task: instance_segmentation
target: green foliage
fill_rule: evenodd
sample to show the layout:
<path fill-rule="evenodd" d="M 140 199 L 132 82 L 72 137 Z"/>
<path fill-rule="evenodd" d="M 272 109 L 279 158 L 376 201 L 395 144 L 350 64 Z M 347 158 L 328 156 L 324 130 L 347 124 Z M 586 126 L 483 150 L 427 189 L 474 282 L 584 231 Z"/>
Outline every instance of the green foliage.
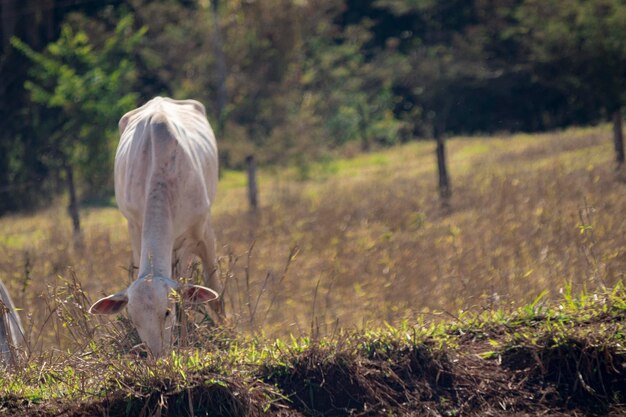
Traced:
<path fill-rule="evenodd" d="M 131 91 L 135 78 L 135 69 L 129 55 L 142 39 L 147 29 L 133 30 L 133 19 L 130 14 L 120 19 L 112 35 L 97 49 L 84 31 L 74 29 L 68 24 L 62 25 L 60 38 L 46 47 L 44 53 L 37 52 L 16 37 L 12 39 L 12 45 L 27 56 L 34 64 L 30 71 L 31 78 L 25 83 L 25 88 L 30 91 L 32 100 L 46 109 L 58 109 L 58 119 L 55 124 L 46 127 L 40 134 L 48 137 L 47 147 L 50 157 L 49 165 L 62 167 L 66 164 L 74 165 L 81 174 L 90 195 L 106 195 L 111 189 L 112 156 L 115 144 L 116 123 L 122 113 L 136 106 L 137 94 Z"/>
<path fill-rule="evenodd" d="M 372 37 L 365 27 L 349 26 L 336 38 L 317 37 L 309 41 L 310 57 L 304 64 L 303 85 L 306 94 L 311 94 L 315 103 L 316 113 L 322 116 L 327 135 L 332 144 L 339 145 L 354 140 L 360 141 L 364 149 L 368 149 L 372 140 L 384 144 L 394 144 L 400 139 L 399 134 L 404 124 L 392 113 L 396 97 L 393 92 L 394 73 L 399 68 L 394 68 L 382 58 L 367 59 L 363 52 L 364 46 Z"/>
<path fill-rule="evenodd" d="M 596 0 L 592 1 L 578 0 L 559 1 L 555 0 L 546 1 L 526 0 L 516 13 L 520 23 L 517 29 L 519 36 L 524 38 L 530 61 L 535 66 L 537 74 L 549 82 L 555 83 L 564 90 L 572 89 L 573 100 L 593 100 L 610 112 L 624 104 L 626 83 L 623 70 L 626 64 L 626 49 L 623 40 L 626 36 L 626 4 L 619 0 Z"/>
<path fill-rule="evenodd" d="M 23 54 L 6 55 L 7 62 L 26 58 L 32 67 L 26 85 L 29 99 L 15 100 L 11 92 L 1 102 L 16 103 L 18 117 L 8 119 L 14 129 L 0 129 L 0 183 L 19 183 L 53 177 L 63 158 L 75 164 L 90 191 L 97 193 L 110 188 L 114 124 L 125 110 L 158 94 L 202 100 L 217 133 L 223 167 L 241 169 L 247 155 L 255 154 L 260 164 L 297 164 L 303 178 L 313 175 L 310 165 L 339 148 L 345 152 L 399 143 L 417 136 L 430 137 L 435 129 L 448 134 L 541 129 L 594 122 L 621 105 L 626 88 L 624 48 L 626 8 L 621 0 L 558 1 L 508 0 L 485 2 L 414 0 L 326 0 L 315 2 L 284 0 L 250 1 L 157 1 L 131 0 L 125 4 L 85 7 L 55 23 L 60 37 L 40 53 L 34 43 L 12 42 Z M 225 107 L 220 104 L 226 89 Z M 13 193 L 16 202 L 23 196 Z"/>

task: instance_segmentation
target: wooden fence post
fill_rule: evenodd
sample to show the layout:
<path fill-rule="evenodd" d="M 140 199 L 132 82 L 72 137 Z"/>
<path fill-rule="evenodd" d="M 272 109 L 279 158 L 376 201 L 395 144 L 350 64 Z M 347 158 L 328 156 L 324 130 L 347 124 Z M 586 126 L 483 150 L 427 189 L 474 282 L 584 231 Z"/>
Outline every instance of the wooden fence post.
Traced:
<path fill-rule="evenodd" d="M 619 167 L 625 162 L 625 160 L 622 121 L 622 110 L 620 106 L 612 115 L 613 121 L 614 147 L 615 149 L 616 161 Z"/>
<path fill-rule="evenodd" d="M 255 160 L 254 155 L 250 155 L 246 157 L 246 161 L 248 181 L 248 195 L 250 207 L 251 211 L 256 211 L 258 207 L 258 195 L 256 173 L 256 164 Z"/>
<path fill-rule="evenodd" d="M 450 181 L 447 168 L 445 145 L 445 139 L 442 132 L 438 130 L 435 131 L 437 161 L 438 169 L 438 188 L 441 200 L 444 206 L 448 207 L 451 194 Z"/>
<path fill-rule="evenodd" d="M 73 173 L 73 168 L 70 163 L 65 163 L 65 169 L 67 177 L 67 185 L 69 193 L 69 197 L 68 212 L 72 220 L 73 230 L 74 236 L 77 237 L 81 235 L 80 218 L 78 202 L 75 184 Z"/>

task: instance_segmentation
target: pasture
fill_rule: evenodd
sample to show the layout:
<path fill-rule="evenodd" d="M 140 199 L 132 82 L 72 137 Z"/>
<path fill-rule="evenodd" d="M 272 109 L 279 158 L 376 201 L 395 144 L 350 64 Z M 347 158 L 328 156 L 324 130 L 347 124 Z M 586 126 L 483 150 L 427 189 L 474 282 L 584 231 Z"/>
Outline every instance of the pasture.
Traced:
<path fill-rule="evenodd" d="M 488 402 L 488 392 L 474 404 L 460 391 L 438 392 L 438 386 L 452 386 L 450 347 L 474 350 L 486 360 L 506 354 L 512 369 L 556 366 L 554 362 L 533 362 L 541 346 L 559 347 L 562 340 L 585 340 L 579 348 L 593 354 L 591 361 L 614 358 L 618 374 L 623 371 L 624 351 L 618 341 L 624 334 L 623 323 L 612 319 L 624 315 L 624 295 L 620 285 L 626 270 L 626 176 L 615 170 L 608 125 L 535 135 L 453 138 L 447 144 L 453 196 L 448 209 L 437 199 L 434 142 L 417 142 L 364 154 L 281 168 L 263 169 L 260 173 L 260 211 L 248 212 L 244 174 L 232 171 L 223 172 L 213 213 L 228 322 L 224 329 L 207 329 L 207 336 L 191 336 L 188 345 L 202 349 L 164 359 L 167 365 L 153 372 L 145 364 L 102 359 L 130 348 L 125 320 L 88 317 L 83 309 L 94 299 L 125 287 L 132 279 L 130 246 L 124 219 L 112 203 L 110 207 L 83 207 L 83 246 L 75 245 L 62 200 L 44 212 L 0 218 L 0 275 L 21 311 L 30 345 L 30 367 L 2 389 L 5 410 L 18 410 L 30 401 L 43 416 L 66 394 L 80 402 L 97 395 L 102 402 L 92 406 L 115 415 L 150 413 L 160 407 L 150 388 L 165 377 L 174 391 L 159 391 L 167 404 L 165 392 L 188 392 L 176 400 L 191 403 L 192 391 L 206 402 L 221 401 L 255 415 L 268 410 L 286 415 L 323 415 L 353 409 L 366 416 L 358 398 L 375 395 L 379 404 L 403 403 L 386 389 L 399 384 L 409 391 L 419 385 L 419 393 L 404 402 L 435 401 L 439 413 L 454 410 L 462 415 L 476 413 Z M 291 412 L 282 394 L 305 398 L 297 372 L 303 381 L 315 380 L 314 372 L 333 372 L 354 390 L 353 400 L 327 399 L 321 409 L 308 402 Z M 584 394 L 623 395 L 623 382 L 607 383 L 603 393 L 588 381 Z M 422 368 L 409 378 L 402 377 L 398 363 L 417 361 Z M 361 376 L 388 372 L 400 378 L 394 382 Z M 531 325 L 537 319 L 567 323 L 557 328 Z M 184 280 L 199 280 L 197 266 L 182 272 Z M 97 385 L 90 371 L 110 376 L 105 385 Z M 545 357 L 551 361 L 569 357 L 558 349 Z M 113 411 L 108 391 L 123 398 Z M 565 392 L 576 395 L 581 386 L 567 385 Z M 150 404 L 146 411 L 133 401 L 143 398 Z M 509 378 L 492 368 L 494 380 Z M 481 379 L 469 372 L 464 384 Z M 81 415 L 73 404 L 66 415 Z M 364 374 L 350 375 L 355 366 Z M 510 410 L 524 410 L 507 402 Z"/>

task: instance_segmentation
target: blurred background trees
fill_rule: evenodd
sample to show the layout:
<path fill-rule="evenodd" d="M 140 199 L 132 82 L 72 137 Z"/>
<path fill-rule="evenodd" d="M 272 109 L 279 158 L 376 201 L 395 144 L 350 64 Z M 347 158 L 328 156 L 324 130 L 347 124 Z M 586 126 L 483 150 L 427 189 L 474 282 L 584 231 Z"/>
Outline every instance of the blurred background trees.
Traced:
<path fill-rule="evenodd" d="M 588 106 L 595 106 L 607 120 L 612 120 L 614 127 L 614 139 L 617 164 L 624 164 L 624 156 L 622 122 L 626 85 L 626 5 L 622 0 L 587 1 L 583 0 L 550 0 L 546 1 L 528 0 L 523 3 L 518 12 L 520 19 L 520 34 L 526 38 L 529 60 L 537 77 L 561 90 L 572 101 L 578 103 L 582 110 Z"/>
<path fill-rule="evenodd" d="M 471 0 L 255 0 L 117 0 L 96 2 L 83 0 L 5 0 L 0 3 L 2 34 L 0 69 L 0 213 L 39 206 L 66 188 L 70 166 L 75 172 L 78 199 L 100 199 L 111 195 L 112 160 L 117 140 L 116 123 L 123 112 L 159 94 L 180 98 L 196 98 L 205 104 L 219 140 L 222 167 L 241 169 L 247 156 L 254 153 L 259 164 L 302 164 L 344 148 L 364 150 L 416 139 L 437 138 L 443 145 L 446 135 L 514 131 L 535 131 L 608 120 L 615 121 L 616 161 L 623 163 L 622 117 L 626 76 L 626 3 L 622 0 Z"/>
<path fill-rule="evenodd" d="M 19 38 L 12 38 L 12 45 L 30 59 L 32 64 L 29 70 L 29 78 L 23 86 L 30 94 L 31 105 L 29 112 L 38 120 L 44 119 L 38 115 L 48 111 L 48 118 L 38 126 L 38 150 L 44 153 L 46 167 L 54 172 L 57 178 L 64 176 L 69 196 L 69 211 L 73 220 L 75 232 L 79 233 L 78 199 L 75 180 L 75 171 L 85 188 L 83 198 L 103 198 L 112 193 L 111 173 L 113 168 L 112 157 L 116 144 L 111 140 L 115 135 L 119 114 L 123 114 L 136 106 L 137 96 L 129 87 L 135 82 L 135 66 L 129 56 L 142 39 L 145 29 L 134 32 L 132 15 L 128 15 L 119 20 L 112 34 L 91 42 L 89 35 L 81 29 L 75 30 L 70 23 L 63 23 L 59 38 L 47 46 L 43 53 L 36 52 Z M 54 117 L 49 116 L 54 111 Z"/>

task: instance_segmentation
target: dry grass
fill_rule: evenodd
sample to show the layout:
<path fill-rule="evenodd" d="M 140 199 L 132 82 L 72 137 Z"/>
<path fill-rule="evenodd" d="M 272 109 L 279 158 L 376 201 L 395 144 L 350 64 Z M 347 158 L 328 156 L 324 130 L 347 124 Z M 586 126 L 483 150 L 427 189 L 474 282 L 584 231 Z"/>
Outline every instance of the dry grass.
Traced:
<path fill-rule="evenodd" d="M 287 169 L 261 172 L 261 211 L 255 215 L 248 214 L 241 174 L 228 172 L 220 186 L 214 214 L 228 311 L 234 329 L 273 336 L 334 334 L 340 328 L 376 326 L 418 321 L 438 316 L 439 311 L 456 317 L 460 309 L 478 309 L 493 305 L 525 304 L 546 289 L 553 297 L 569 282 L 576 289 L 610 286 L 623 279 L 626 268 L 626 185 L 623 174 L 614 172 L 608 126 L 546 134 L 491 138 L 457 138 L 449 141 L 449 163 L 453 185 L 452 211 L 443 210 L 436 197 L 433 143 L 415 143 L 369 155 Z M 61 207 L 34 215 L 0 218 L 0 275 L 28 320 L 32 352 L 75 346 L 71 334 L 52 325 L 49 293 L 74 274 L 91 299 L 118 290 L 129 283 L 130 247 L 123 218 L 115 208 L 84 210 L 84 248 L 73 247 L 69 221 Z"/>
<path fill-rule="evenodd" d="M 218 212 L 219 242 L 227 245 L 232 253 L 245 254 L 251 241 L 256 242 L 250 258 L 241 260 L 229 285 L 230 294 L 238 294 L 243 268 L 247 266 L 251 278 L 250 289 L 254 296 L 263 292 L 258 307 L 256 324 L 268 334 L 307 333 L 312 325 L 325 335 L 333 332 L 337 325 L 350 327 L 418 320 L 425 313 L 445 311 L 456 316 L 458 309 L 479 308 L 490 304 L 527 303 L 546 289 L 554 296 L 569 282 L 577 290 L 615 284 L 623 278 L 626 267 L 626 222 L 622 214 L 626 209 L 626 183 L 614 172 L 608 129 L 568 130 L 557 134 L 487 139 L 460 139 L 450 141 L 449 154 L 454 190 L 451 213 L 442 210 L 436 196 L 434 158 L 431 144 L 418 144 L 382 152 L 375 163 L 353 169 L 349 164 L 323 180 L 291 181 L 285 178 L 269 178 L 262 193 L 263 209 L 257 217 L 246 216 L 242 211 Z M 285 278 L 281 276 L 291 248 L 299 248 Z M 235 299 L 232 311 L 246 317 L 246 309 Z"/>

